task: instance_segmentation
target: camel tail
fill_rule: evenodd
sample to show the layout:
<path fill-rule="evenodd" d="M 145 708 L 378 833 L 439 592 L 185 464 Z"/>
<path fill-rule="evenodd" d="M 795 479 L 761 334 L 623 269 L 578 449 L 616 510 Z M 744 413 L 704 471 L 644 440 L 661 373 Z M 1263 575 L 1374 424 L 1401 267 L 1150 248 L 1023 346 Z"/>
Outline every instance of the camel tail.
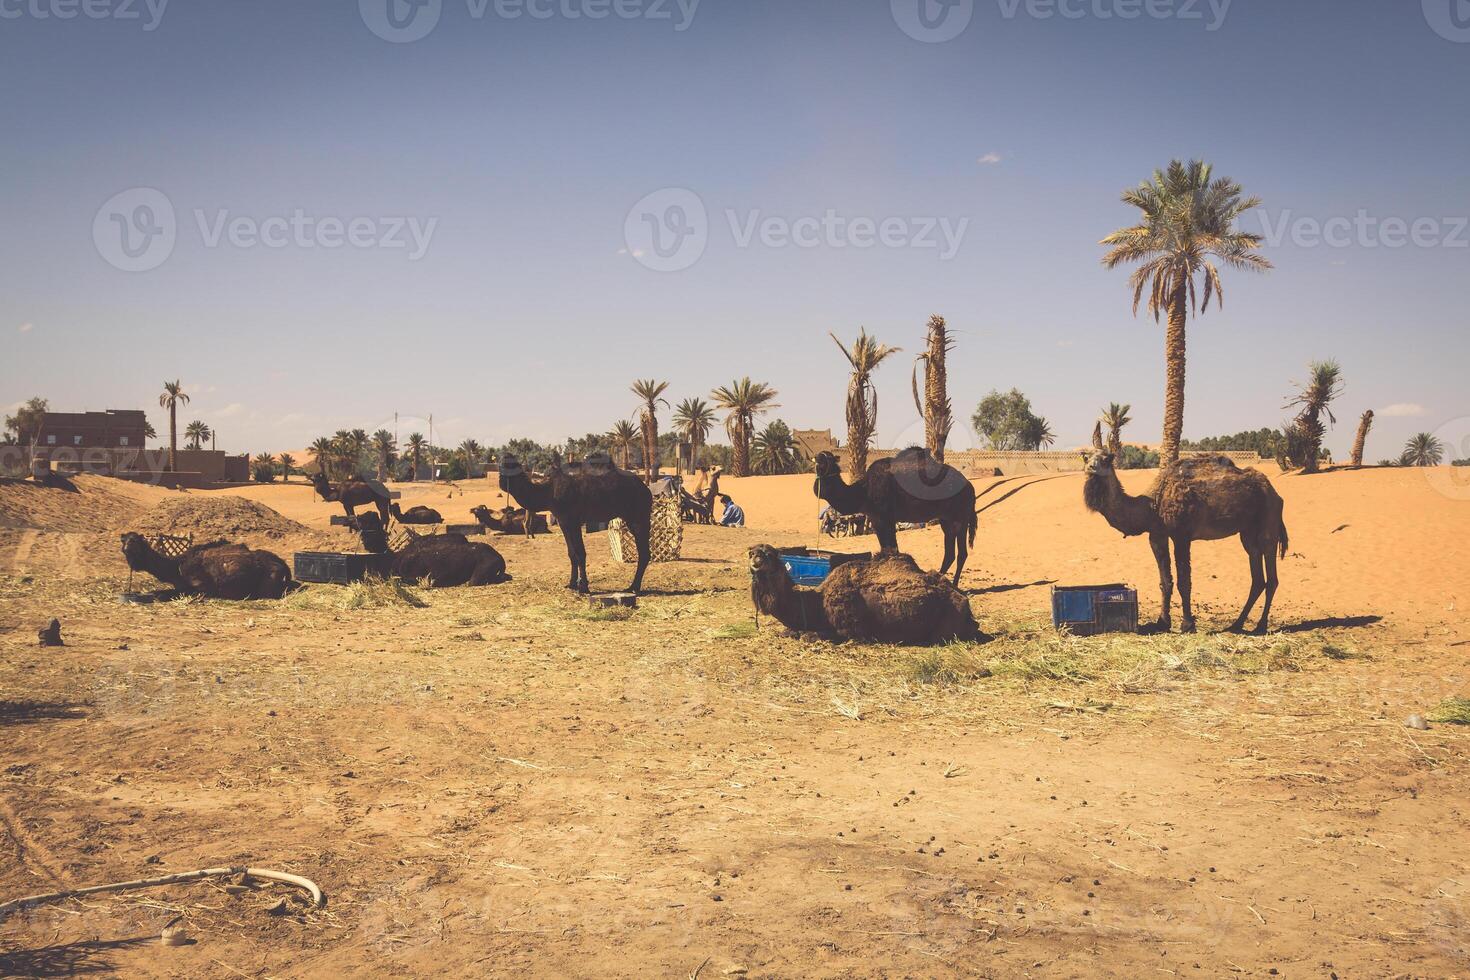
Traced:
<path fill-rule="evenodd" d="M 1284 559 L 1287 555 L 1289 546 L 1289 535 L 1283 519 L 1280 523 L 1279 540 L 1279 549 L 1280 557 Z"/>
<path fill-rule="evenodd" d="M 968 530 L 968 545 L 973 548 L 978 526 L 978 510 L 971 515 Z"/>

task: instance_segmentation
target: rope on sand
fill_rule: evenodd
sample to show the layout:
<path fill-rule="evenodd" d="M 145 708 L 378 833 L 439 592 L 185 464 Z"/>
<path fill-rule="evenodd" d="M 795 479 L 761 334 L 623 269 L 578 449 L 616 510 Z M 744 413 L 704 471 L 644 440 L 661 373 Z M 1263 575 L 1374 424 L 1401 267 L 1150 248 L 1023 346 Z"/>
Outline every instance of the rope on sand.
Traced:
<path fill-rule="evenodd" d="M 325 897 L 316 884 L 306 878 L 278 871 L 241 866 L 197 870 L 158 877 L 93 886 L 25 897 L 0 904 L 0 921 L 11 913 L 39 905 L 84 895 L 140 889 L 216 877 L 242 875 L 246 877 L 279 882 L 296 886 L 308 892 L 315 907 L 320 908 L 325 905 Z"/>

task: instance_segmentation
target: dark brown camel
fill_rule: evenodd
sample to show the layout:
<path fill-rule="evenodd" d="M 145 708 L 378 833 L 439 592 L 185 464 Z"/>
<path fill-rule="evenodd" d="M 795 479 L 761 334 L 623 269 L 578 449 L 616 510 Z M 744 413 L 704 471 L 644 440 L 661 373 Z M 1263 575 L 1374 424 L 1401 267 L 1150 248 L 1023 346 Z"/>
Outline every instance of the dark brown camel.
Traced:
<path fill-rule="evenodd" d="M 121 536 L 122 549 L 132 572 L 143 571 L 185 594 L 225 600 L 279 599 L 292 587 L 289 568 L 279 557 L 269 552 L 252 550 L 242 545 L 219 541 L 192 547 L 176 559 L 160 554 L 152 548 L 142 535 L 130 532 Z"/>
<path fill-rule="evenodd" d="M 953 582 L 957 588 L 978 526 L 974 487 L 959 471 L 934 459 L 924 448 L 908 448 L 889 459 L 879 459 L 870 465 L 864 478 L 851 485 L 843 480 L 837 459 L 830 451 L 817 454 L 814 493 L 842 515 L 866 514 L 883 551 L 897 551 L 896 525 L 900 522 L 915 523 L 939 522 L 944 532 L 945 553 L 940 575 L 955 565 Z"/>
<path fill-rule="evenodd" d="M 584 593 L 589 592 L 586 549 L 583 540 L 584 524 L 622 519 L 635 538 L 638 560 L 635 574 L 628 591 L 639 594 L 650 555 L 652 493 L 639 477 L 618 469 L 606 453 L 595 453 L 582 462 L 554 466 L 547 480 L 534 480 L 525 472 L 513 454 L 502 455 L 498 487 L 530 512 L 550 512 L 561 526 L 571 566 L 571 576 L 567 587 Z"/>
<path fill-rule="evenodd" d="M 844 563 L 833 570 L 819 588 L 795 586 L 778 551 L 766 544 L 749 549 L 752 598 L 758 611 L 774 617 L 791 631 L 833 634 L 854 641 L 923 645 L 979 638 L 980 634 L 967 600 L 942 574 L 922 572 L 910 556 L 888 551 L 871 559 Z"/>
<path fill-rule="evenodd" d="M 1192 607 L 1191 545 L 1196 540 L 1218 540 L 1238 534 L 1249 557 L 1252 586 L 1243 610 L 1229 630 L 1242 631 L 1256 602 L 1264 592 L 1265 604 L 1255 633 L 1264 634 L 1268 630 L 1270 610 L 1278 586 L 1277 557 L 1285 555 L 1290 541 L 1283 519 L 1283 501 L 1262 472 L 1240 469 L 1225 456 L 1186 458 L 1162 470 L 1148 496 L 1132 496 L 1125 493 L 1117 476 L 1112 453 L 1098 452 L 1089 457 L 1083 498 L 1089 510 L 1102 514 L 1110 525 L 1127 537 L 1148 534 L 1159 570 L 1162 612 L 1154 628 L 1167 632 L 1171 626 L 1171 607 L 1174 581 L 1170 571 L 1169 545 L 1172 540 L 1183 616 L 1181 631 L 1192 634 L 1197 629 Z"/>
<path fill-rule="evenodd" d="M 442 515 L 436 510 L 422 505 L 413 507 L 406 511 L 402 511 L 396 502 L 390 502 L 390 511 L 393 518 L 402 524 L 415 525 L 437 525 L 443 523 Z"/>
<path fill-rule="evenodd" d="M 503 557 L 487 544 L 469 541 L 461 534 L 442 534 L 415 538 L 401 551 L 394 553 L 391 565 L 392 573 L 399 578 L 410 581 L 427 581 L 431 588 L 447 588 L 465 585 L 482 586 L 497 584 L 511 580 Z"/>
<path fill-rule="evenodd" d="M 543 514 L 529 512 L 519 508 L 507 508 L 496 511 L 481 505 L 470 510 L 482 527 L 504 534 L 520 534 L 533 539 L 537 533 L 547 533 L 551 526 L 555 526 L 555 519 Z"/>
<path fill-rule="evenodd" d="M 346 480 L 334 485 L 319 471 L 311 477 L 315 491 L 326 501 L 341 503 L 348 518 L 355 519 L 355 508 L 361 506 L 372 506 L 376 508 L 384 527 L 390 526 L 390 499 L 386 492 L 371 484 L 361 480 Z"/>

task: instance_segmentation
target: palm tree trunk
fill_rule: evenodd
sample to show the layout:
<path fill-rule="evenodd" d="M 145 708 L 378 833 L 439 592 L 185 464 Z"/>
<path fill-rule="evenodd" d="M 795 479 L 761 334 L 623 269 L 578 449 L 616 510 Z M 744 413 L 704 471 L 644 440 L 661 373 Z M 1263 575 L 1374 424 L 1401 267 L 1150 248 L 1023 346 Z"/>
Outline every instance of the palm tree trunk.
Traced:
<path fill-rule="evenodd" d="M 1362 416 L 1353 447 L 1351 461 L 1353 467 L 1361 467 L 1365 448 L 1366 439 L 1373 424 L 1375 416 L 1373 410 L 1368 410 Z"/>
<path fill-rule="evenodd" d="M 750 425 L 742 415 L 737 427 L 735 441 L 733 449 L 733 464 L 736 476 L 744 477 L 749 475 L 749 453 Z"/>
<path fill-rule="evenodd" d="M 947 369 L 946 360 L 949 347 L 946 324 L 942 317 L 935 316 L 929 321 L 928 349 L 925 359 L 925 407 L 926 439 L 930 453 L 939 461 L 943 463 L 946 444 L 952 422 L 949 417 L 950 405 L 947 393 Z"/>
<path fill-rule="evenodd" d="M 1166 391 L 1165 396 L 1163 442 L 1161 453 L 1161 466 L 1168 466 L 1179 459 L 1184 417 L 1185 402 L 1187 297 L 1185 284 L 1181 284 L 1169 301 L 1166 340 Z"/>
<path fill-rule="evenodd" d="M 177 432 L 176 405 L 170 404 L 169 408 L 170 416 L 170 437 L 169 472 L 177 472 L 176 456 L 177 448 Z"/>
<path fill-rule="evenodd" d="M 652 409 L 646 408 L 641 419 L 646 480 L 651 483 L 656 479 L 658 471 L 657 421 Z"/>

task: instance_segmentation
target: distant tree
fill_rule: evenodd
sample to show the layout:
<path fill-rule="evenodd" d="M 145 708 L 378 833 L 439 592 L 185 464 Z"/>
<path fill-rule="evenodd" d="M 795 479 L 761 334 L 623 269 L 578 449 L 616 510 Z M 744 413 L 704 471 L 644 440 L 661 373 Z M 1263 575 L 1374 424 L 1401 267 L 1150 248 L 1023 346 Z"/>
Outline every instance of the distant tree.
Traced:
<path fill-rule="evenodd" d="M 269 453 L 264 453 L 252 457 L 250 465 L 253 480 L 258 483 L 273 483 L 277 474 L 276 459 Z"/>
<path fill-rule="evenodd" d="M 690 460 L 692 465 L 699 466 L 700 449 L 704 444 L 716 420 L 715 410 L 701 398 L 685 398 L 674 410 L 674 422 L 676 427 L 690 446 Z"/>
<path fill-rule="evenodd" d="M 1124 427 L 1132 421 L 1129 415 L 1132 405 L 1115 403 L 1110 403 L 1108 408 L 1104 410 L 1099 421 L 1108 428 L 1108 436 L 1107 440 L 1108 450 L 1116 457 L 1121 457 L 1122 451 L 1121 433 Z"/>
<path fill-rule="evenodd" d="M 284 481 L 288 482 L 297 462 L 291 454 L 287 453 L 282 453 L 277 458 L 282 476 Z"/>
<path fill-rule="evenodd" d="M 496 451 L 496 458 L 502 458 L 509 453 L 515 455 L 522 467 L 529 471 L 545 470 L 552 465 L 561 461 L 561 455 L 556 449 L 526 438 L 519 438 L 511 440 Z"/>
<path fill-rule="evenodd" d="M 996 451 L 1033 451 L 1056 441 L 1047 420 L 1034 414 L 1029 399 L 1016 388 L 1004 394 L 994 390 L 983 399 L 972 416 L 972 426 L 987 448 Z"/>
<path fill-rule="evenodd" d="M 668 383 L 650 379 L 636 381 L 630 388 L 641 403 L 639 415 L 644 455 L 645 478 L 651 482 L 657 475 L 659 462 L 657 409 L 660 404 L 667 406 L 668 402 L 660 396 L 668 389 Z"/>
<path fill-rule="evenodd" d="M 203 448 L 203 444 L 208 442 L 211 437 L 210 427 L 201 420 L 193 420 L 186 426 L 185 433 L 189 448 L 197 451 Z"/>
<path fill-rule="evenodd" d="M 463 441 L 457 451 L 458 458 L 462 462 L 464 477 L 469 478 L 475 478 L 478 474 L 482 476 L 486 453 L 485 449 L 475 440 L 471 438 Z"/>
<path fill-rule="evenodd" d="M 584 460 L 596 454 L 605 454 L 611 457 L 613 446 L 609 434 L 589 433 L 580 437 L 569 437 L 563 445 L 564 457 L 569 461 L 577 461 Z"/>
<path fill-rule="evenodd" d="M 1283 438 L 1282 432 L 1274 429 L 1263 428 L 1259 430 L 1243 432 L 1228 436 L 1210 437 L 1196 441 L 1183 441 L 1180 446 L 1185 450 L 1199 452 L 1243 452 L 1256 451 L 1262 458 L 1271 459 L 1277 457 Z"/>
<path fill-rule="evenodd" d="M 1298 393 L 1285 407 L 1299 407 L 1299 413 L 1291 425 L 1295 432 L 1294 438 L 1288 438 L 1287 460 L 1307 473 L 1317 472 L 1322 455 L 1322 442 L 1329 424 L 1335 424 L 1335 418 L 1330 408 L 1331 402 L 1341 394 L 1343 387 L 1340 365 L 1334 359 L 1310 363 L 1308 381 L 1298 385 Z"/>
<path fill-rule="evenodd" d="M 177 413 L 178 405 L 189 403 L 189 395 L 184 392 L 179 380 L 164 383 L 164 391 L 159 397 L 159 404 L 169 412 L 169 471 L 176 471 L 176 456 L 178 440 Z"/>
<path fill-rule="evenodd" d="M 1160 464 L 1160 454 L 1155 451 L 1144 450 L 1136 446 L 1124 445 L 1121 452 L 1117 457 L 1115 468 L 1124 470 L 1137 469 L 1151 469 L 1158 468 Z"/>
<path fill-rule="evenodd" d="M 851 370 L 845 403 L 849 457 L 849 472 L 855 480 L 861 478 L 867 471 L 867 454 L 877 425 L 878 401 L 876 388 L 871 379 L 872 372 L 887 358 L 902 349 L 879 343 L 876 338 L 867 334 L 864 327 L 850 348 L 846 346 L 833 334 L 829 334 L 850 365 Z"/>
<path fill-rule="evenodd" d="M 1444 459 L 1444 444 L 1431 433 L 1422 432 L 1411 437 L 1406 444 L 1400 458 L 1401 465 L 1412 467 L 1433 467 L 1441 465 Z"/>
<path fill-rule="evenodd" d="M 50 406 L 46 398 L 33 397 L 16 409 L 16 413 L 5 418 L 4 424 L 6 431 L 13 434 L 15 443 L 25 447 L 29 452 L 40 439 L 43 427 L 44 417 Z"/>
<path fill-rule="evenodd" d="M 370 445 L 377 464 L 377 477 L 380 481 L 387 480 L 396 458 L 397 446 L 393 434 L 385 429 L 378 429 L 370 439 Z"/>
<path fill-rule="evenodd" d="M 415 432 L 409 436 L 407 443 L 407 455 L 412 464 L 412 470 L 409 477 L 410 481 L 416 482 L 423 463 L 425 453 L 428 446 L 427 441 L 421 433 Z"/>
<path fill-rule="evenodd" d="M 911 381 L 915 404 L 924 422 L 926 447 L 937 460 L 943 462 L 947 440 L 953 427 L 953 409 L 947 390 L 947 357 L 954 345 L 948 333 L 945 317 L 935 314 L 930 317 L 927 326 L 926 350 L 917 355 Z M 922 398 L 918 381 L 919 364 L 923 364 L 925 379 Z"/>
<path fill-rule="evenodd" d="M 323 476 L 330 480 L 335 478 L 335 466 L 338 449 L 336 441 L 329 437 L 323 436 L 318 438 L 308 447 L 313 456 L 313 461 Z"/>
<path fill-rule="evenodd" d="M 1360 420 L 1360 424 L 1356 434 L 1351 455 L 1351 466 L 1355 467 L 1361 467 L 1366 444 L 1366 440 L 1375 418 L 1375 413 L 1371 409 L 1364 412 Z"/>
<path fill-rule="evenodd" d="M 610 447 L 620 453 L 619 464 L 625 470 L 629 469 L 629 454 L 639 436 L 638 431 L 628 419 L 618 421 L 609 434 Z"/>
<path fill-rule="evenodd" d="M 800 471 L 800 455 L 798 445 L 786 423 L 779 419 L 769 423 L 754 439 L 752 445 L 752 464 L 756 473 L 767 475 L 789 474 Z"/>

